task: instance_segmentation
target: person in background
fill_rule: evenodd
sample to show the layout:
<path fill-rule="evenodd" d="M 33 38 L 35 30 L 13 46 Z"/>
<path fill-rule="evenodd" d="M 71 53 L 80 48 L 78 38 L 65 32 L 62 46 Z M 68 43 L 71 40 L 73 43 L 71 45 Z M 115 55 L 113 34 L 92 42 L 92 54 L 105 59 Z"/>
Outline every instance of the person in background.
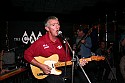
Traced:
<path fill-rule="evenodd" d="M 45 78 L 41 80 L 43 80 L 48 83 L 65 83 L 65 79 L 63 78 L 68 77 L 70 80 L 71 78 L 71 67 L 65 66 L 67 67 L 62 67 L 58 68 L 62 71 L 62 74 L 58 75 L 51 74 L 52 72 L 52 67 L 51 67 L 46 64 L 41 63 L 34 58 L 34 57 L 41 56 L 47 58 L 48 58 L 53 55 L 56 56 L 53 54 L 57 54 L 59 58 L 59 62 L 64 62 L 71 61 L 72 58 L 69 48 L 65 46 L 69 46 L 68 45 L 64 45 L 62 38 L 58 36 L 58 33 L 60 29 L 60 24 L 58 18 L 54 16 L 51 16 L 49 17 L 45 20 L 45 30 L 47 31 L 45 35 L 41 36 L 38 40 L 33 43 L 30 47 L 25 50 L 24 54 L 24 58 L 31 64 L 41 69 L 44 73 L 44 74 L 49 75 Z M 80 63 L 82 66 L 86 65 L 87 61 L 83 59 Z M 71 80 L 67 81 L 70 82 L 70 81 Z M 65 49 L 67 48 L 67 50 Z"/>
<path fill-rule="evenodd" d="M 86 35 L 88 31 L 88 28 L 83 29 L 85 28 L 81 26 L 77 28 L 77 33 L 76 42 L 73 47 L 76 51 L 77 55 L 81 58 L 84 58 L 82 57 L 86 58 L 91 56 L 91 50 L 92 44 L 91 37 L 88 35 L 87 37 Z M 84 37 L 85 37 L 85 38 L 84 39 Z"/>
<path fill-rule="evenodd" d="M 95 53 L 95 54 L 99 56 L 103 56 L 106 57 L 107 60 L 103 60 L 99 62 L 97 62 L 98 66 L 98 79 L 99 81 L 104 80 L 108 80 L 108 78 L 110 71 L 110 66 L 109 68 L 110 64 L 110 60 L 109 62 L 110 59 L 109 59 L 111 51 L 111 50 L 106 48 L 106 42 L 104 41 L 100 41 L 99 44 L 99 46 Z M 105 74 L 104 72 L 105 70 Z"/>
<path fill-rule="evenodd" d="M 96 51 L 95 53 L 100 56 L 107 54 L 106 53 L 110 54 L 111 50 L 110 52 L 110 49 L 107 49 L 106 46 L 105 41 L 100 41 L 99 43 L 99 47 Z"/>
<path fill-rule="evenodd" d="M 122 75 L 124 82 L 123 83 L 125 82 L 125 36 L 124 34 L 121 38 L 120 42 L 121 50 L 122 51 L 120 51 L 122 56 L 120 62 L 119 67 L 120 65 L 120 71 Z"/>

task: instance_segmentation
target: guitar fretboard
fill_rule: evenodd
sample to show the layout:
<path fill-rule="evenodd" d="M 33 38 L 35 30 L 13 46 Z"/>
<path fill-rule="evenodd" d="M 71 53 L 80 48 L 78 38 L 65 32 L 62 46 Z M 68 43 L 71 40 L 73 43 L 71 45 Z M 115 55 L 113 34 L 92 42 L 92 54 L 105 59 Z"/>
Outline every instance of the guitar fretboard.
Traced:
<path fill-rule="evenodd" d="M 60 67 L 68 65 L 72 65 L 72 62 L 70 61 L 66 61 L 68 62 L 59 62 L 55 63 L 55 67 Z"/>

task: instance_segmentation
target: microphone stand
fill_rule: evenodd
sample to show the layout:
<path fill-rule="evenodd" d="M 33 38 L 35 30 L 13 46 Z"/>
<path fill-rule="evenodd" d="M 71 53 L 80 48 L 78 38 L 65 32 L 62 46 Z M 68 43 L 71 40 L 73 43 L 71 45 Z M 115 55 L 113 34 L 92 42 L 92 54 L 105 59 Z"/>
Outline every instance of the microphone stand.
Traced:
<path fill-rule="evenodd" d="M 85 71 L 81 65 L 80 64 L 78 56 L 76 56 L 78 65 L 79 65 L 82 71 L 86 77 L 89 83 L 91 83 L 91 82 Z"/>
<path fill-rule="evenodd" d="M 69 43 L 65 37 L 64 40 L 64 41 L 68 46 L 73 55 L 72 58 L 71 62 L 72 60 L 72 79 L 71 83 L 74 83 L 74 65 L 76 60 L 77 63 L 80 67 L 82 71 L 86 77 L 89 83 L 91 83 L 91 82 L 86 73 L 82 66 L 80 64 L 78 56 L 75 55 L 75 52 L 71 47 Z"/>

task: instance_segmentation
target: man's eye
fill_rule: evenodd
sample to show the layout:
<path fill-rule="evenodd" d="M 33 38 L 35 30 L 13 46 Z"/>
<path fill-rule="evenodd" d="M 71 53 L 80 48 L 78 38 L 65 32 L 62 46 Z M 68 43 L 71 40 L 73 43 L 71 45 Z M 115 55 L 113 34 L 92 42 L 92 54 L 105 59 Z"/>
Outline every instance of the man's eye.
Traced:
<path fill-rule="evenodd" d="M 52 24 L 52 26 L 55 26 L 55 24 Z"/>
<path fill-rule="evenodd" d="M 61 25 L 57 23 L 55 24 L 51 24 L 51 26 L 59 25 L 59 26 Z"/>

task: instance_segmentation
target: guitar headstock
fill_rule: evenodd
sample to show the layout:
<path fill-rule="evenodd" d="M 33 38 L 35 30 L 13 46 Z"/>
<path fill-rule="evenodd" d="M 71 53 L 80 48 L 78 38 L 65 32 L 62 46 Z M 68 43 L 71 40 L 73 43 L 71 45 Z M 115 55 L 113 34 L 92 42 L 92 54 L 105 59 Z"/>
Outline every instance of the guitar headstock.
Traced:
<path fill-rule="evenodd" d="M 105 60 L 105 57 L 103 56 L 94 56 L 94 55 L 90 57 L 92 59 L 90 60 L 100 61 L 101 60 Z"/>

